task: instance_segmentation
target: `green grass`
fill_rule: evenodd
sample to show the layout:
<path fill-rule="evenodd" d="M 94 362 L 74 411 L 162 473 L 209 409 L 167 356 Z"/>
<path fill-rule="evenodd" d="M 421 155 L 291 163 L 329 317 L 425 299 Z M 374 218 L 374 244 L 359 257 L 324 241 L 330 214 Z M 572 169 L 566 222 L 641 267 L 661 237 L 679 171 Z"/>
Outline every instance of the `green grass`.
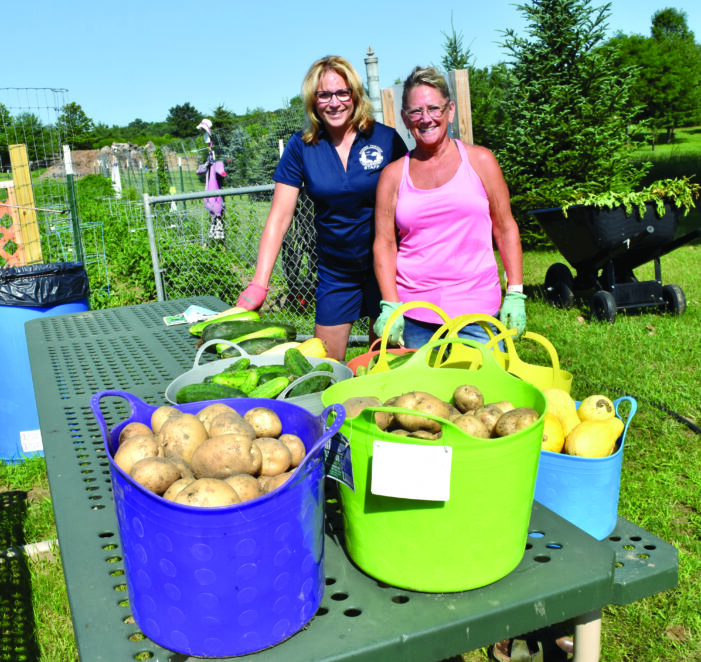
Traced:
<path fill-rule="evenodd" d="M 574 374 L 572 394 L 577 400 L 598 391 L 613 398 L 627 392 L 638 398 L 639 408 L 628 432 L 623 465 L 619 513 L 679 548 L 679 587 L 626 606 L 610 606 L 603 611 L 602 660 L 611 661 L 701 660 L 701 589 L 697 578 L 701 575 L 701 448 L 698 436 L 666 410 L 673 411 L 701 427 L 701 407 L 696 369 L 701 362 L 701 343 L 697 342 L 701 318 L 701 246 L 687 245 L 662 258 L 662 281 L 682 286 L 689 304 L 686 314 L 676 317 L 652 311 L 626 313 L 620 310 L 615 325 L 592 322 L 585 301 L 569 311 L 554 309 L 539 297 L 545 272 L 551 263 L 563 260 L 557 251 L 530 252 L 525 255 L 525 282 L 528 292 L 528 328 L 544 335 L 555 345 L 563 368 Z M 18 628 L 17 636 L 34 636 L 43 661 L 77 659 L 60 563 L 57 557 L 29 562 L 26 590 L 30 596 L 35 629 Z M 20 542 L 3 536 L 4 547 L 54 538 L 55 534 L 42 460 L 35 460 L 25 465 L 0 467 L 0 490 L 29 491 L 33 496 L 28 505 Z M 528 343 L 519 343 L 518 351 L 523 360 L 542 364 L 546 358 Z M 487 660 L 485 649 L 464 654 L 463 660 Z M 635 272 L 639 279 L 652 278 L 652 265 L 645 265 Z M 6 535 L 7 518 L 3 517 L 1 526 Z M 0 655 L 0 660 L 21 658 Z M 356 347 L 349 354 L 364 350 Z"/>
<path fill-rule="evenodd" d="M 666 134 L 660 134 L 657 138 L 654 148 L 648 144 L 636 151 L 636 155 L 649 155 L 652 153 L 656 155 L 685 154 L 692 153 L 701 154 L 701 127 L 696 126 L 676 129 L 674 133 L 674 138 L 672 142 L 667 142 Z"/>
<path fill-rule="evenodd" d="M 701 327 L 701 248 L 698 241 L 684 246 L 662 258 L 662 281 L 680 285 L 686 294 L 688 309 L 680 318 L 650 310 L 619 313 L 614 325 L 591 322 L 587 301 L 580 301 L 569 311 L 551 308 L 542 298 L 542 283 L 549 264 L 565 261 L 557 251 L 532 251 L 524 255 L 524 280 L 528 295 L 528 328 L 547 337 L 555 345 L 563 368 L 574 375 L 572 394 L 578 400 L 597 391 L 614 398 L 626 392 L 638 398 L 639 409 L 628 432 L 623 465 L 619 513 L 677 547 L 679 551 L 679 586 L 624 607 L 612 606 L 603 610 L 602 662 L 701 661 L 701 501 L 700 438 L 670 411 L 701 427 L 700 392 L 695 371 L 701 362 L 698 332 Z M 36 560 L 22 556 L 9 560 L 0 556 L 0 633 L 0 662 L 40 660 L 68 662 L 78 660 L 58 548 Z M 19 465 L 0 465 L 0 550 L 55 539 L 56 534 L 44 461 L 38 458 Z M 701 129 L 685 129 L 676 133 L 688 150 L 680 151 L 658 145 L 655 151 L 657 178 L 698 173 L 700 160 L 692 147 L 701 143 Z M 546 363 L 546 356 L 528 343 L 518 343 L 520 358 L 531 363 Z M 680 235 L 701 226 L 701 209 L 682 219 Z M 467 662 L 486 661 L 486 649 L 467 652 L 461 657 Z M 640 281 L 653 278 L 652 263 L 635 270 Z M 349 349 L 348 358 L 368 349 L 357 345 Z"/>

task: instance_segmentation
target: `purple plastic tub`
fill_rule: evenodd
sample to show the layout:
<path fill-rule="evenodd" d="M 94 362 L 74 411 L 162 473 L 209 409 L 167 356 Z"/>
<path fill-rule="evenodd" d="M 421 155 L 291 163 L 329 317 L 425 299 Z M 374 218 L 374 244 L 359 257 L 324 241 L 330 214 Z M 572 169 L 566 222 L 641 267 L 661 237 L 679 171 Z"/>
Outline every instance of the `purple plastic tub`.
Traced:
<path fill-rule="evenodd" d="M 276 412 L 283 423 L 283 432 L 297 434 L 305 443 L 308 455 L 282 487 L 254 500 L 226 507 L 200 508 L 172 503 L 138 485 L 112 461 L 120 431 L 131 420 L 148 423 L 155 407 L 124 391 L 110 390 L 92 395 L 91 408 L 99 424 L 110 463 L 112 488 L 123 551 L 130 607 L 141 632 L 158 644 L 176 652 L 199 657 L 225 657 L 253 653 L 280 643 L 302 629 L 313 617 L 321 602 L 325 585 L 323 512 L 324 444 L 340 427 L 346 414 L 342 407 L 332 404 L 319 417 L 292 403 L 266 399 L 233 399 L 221 400 L 242 414 L 256 406 L 267 406 Z M 102 397 L 115 396 L 126 398 L 131 408 L 131 416 L 109 431 L 99 405 Z M 213 401 L 176 405 L 182 412 L 195 413 Z M 332 411 L 336 415 L 328 429 L 325 422 Z"/>

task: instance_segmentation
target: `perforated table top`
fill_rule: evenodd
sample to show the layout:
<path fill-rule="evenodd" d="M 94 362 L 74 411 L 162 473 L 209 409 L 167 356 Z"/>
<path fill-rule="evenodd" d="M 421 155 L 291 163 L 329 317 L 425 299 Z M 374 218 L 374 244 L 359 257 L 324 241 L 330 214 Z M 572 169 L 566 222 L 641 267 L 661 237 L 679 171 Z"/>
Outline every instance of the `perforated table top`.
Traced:
<path fill-rule="evenodd" d="M 185 299 L 41 318 L 26 322 L 26 333 L 44 449 L 69 600 L 80 658 L 86 662 L 144 659 L 179 662 L 190 658 L 165 650 L 143 636 L 131 617 L 107 460 L 100 431 L 88 404 L 92 393 L 113 389 L 128 391 L 152 405 L 166 404 L 164 389 L 175 377 L 192 367 L 196 344 L 185 325 L 165 326 L 162 317 L 183 312 L 191 303 L 222 311 L 227 305 L 212 296 Z M 344 551 L 343 532 L 333 481 L 327 480 L 325 557 L 326 587 L 321 607 L 306 629 L 271 649 L 231 659 L 291 662 L 363 660 L 434 661 L 595 610 L 611 603 L 627 603 L 677 585 L 677 556 L 675 548 L 621 517 L 610 538 L 600 543 L 538 503 L 534 504 L 527 547 L 520 565 L 503 579 L 487 587 L 457 594 L 425 594 L 384 586 L 355 567 Z M 103 412 L 110 427 L 130 416 L 123 398 L 104 398 Z M 494 544 L 499 545 L 498 525 L 495 521 Z"/>

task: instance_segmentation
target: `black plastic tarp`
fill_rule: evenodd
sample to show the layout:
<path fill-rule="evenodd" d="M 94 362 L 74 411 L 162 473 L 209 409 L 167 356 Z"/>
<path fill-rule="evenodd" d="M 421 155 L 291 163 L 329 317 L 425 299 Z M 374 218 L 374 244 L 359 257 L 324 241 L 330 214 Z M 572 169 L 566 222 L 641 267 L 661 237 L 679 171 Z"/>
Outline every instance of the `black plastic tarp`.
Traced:
<path fill-rule="evenodd" d="M 83 264 L 78 262 L 61 262 L 30 265 L 19 267 L 8 267 L 0 269 L 0 306 L 45 307 L 64 304 L 89 298 L 89 280 Z"/>

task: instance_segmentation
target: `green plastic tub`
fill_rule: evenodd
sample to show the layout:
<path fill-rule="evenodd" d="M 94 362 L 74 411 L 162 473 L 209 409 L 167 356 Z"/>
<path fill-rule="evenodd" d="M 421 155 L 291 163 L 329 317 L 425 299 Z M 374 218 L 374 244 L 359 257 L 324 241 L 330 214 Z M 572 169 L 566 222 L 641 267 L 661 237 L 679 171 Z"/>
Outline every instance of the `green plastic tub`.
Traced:
<path fill-rule="evenodd" d="M 510 400 L 516 407 L 529 406 L 541 415 L 533 425 L 504 438 L 481 439 L 468 435 L 447 420 L 441 419 L 442 437 L 433 441 L 404 437 L 380 430 L 374 422 L 374 411 L 410 411 L 388 407 L 367 408 L 357 418 L 345 420 L 340 431 L 350 440 L 354 490 L 341 483 L 340 492 L 347 550 L 353 561 L 370 576 L 397 587 L 424 592 L 456 592 L 481 587 L 503 578 L 517 566 L 524 554 L 540 453 L 546 399 L 540 389 L 504 371 L 481 344 L 463 339 L 438 340 L 424 346 L 403 366 L 393 371 L 352 378 L 332 385 L 321 394 L 324 406 L 343 402 L 352 396 L 377 396 L 383 403 L 389 398 L 413 390 L 425 391 L 449 401 L 454 390 L 460 384 L 473 384 L 481 389 L 487 402 Z M 373 455 L 378 441 L 441 447 L 450 455 L 449 494 L 445 500 L 429 500 L 388 496 L 373 492 Z M 482 352 L 482 366 L 476 370 L 426 367 L 427 353 L 435 346 L 447 343 L 469 344 Z"/>

